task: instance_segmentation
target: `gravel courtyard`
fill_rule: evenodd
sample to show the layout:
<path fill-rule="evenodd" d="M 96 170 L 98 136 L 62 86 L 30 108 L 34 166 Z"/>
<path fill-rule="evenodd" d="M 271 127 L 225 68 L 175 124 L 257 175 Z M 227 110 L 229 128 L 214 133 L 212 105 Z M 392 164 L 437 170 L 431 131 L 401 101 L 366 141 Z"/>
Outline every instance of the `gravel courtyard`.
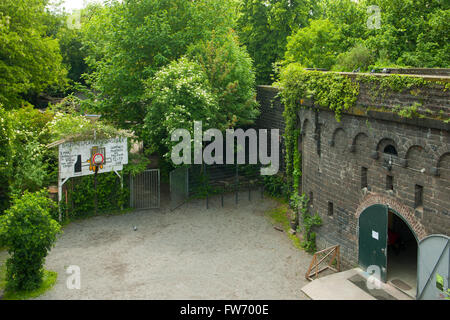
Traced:
<path fill-rule="evenodd" d="M 306 299 L 300 289 L 307 283 L 304 276 L 312 256 L 295 248 L 286 234 L 274 229 L 264 212 L 277 206 L 271 199 L 259 199 L 255 192 L 252 202 L 248 201 L 246 192 L 241 194 L 239 203 L 236 207 L 232 194 L 226 197 L 224 209 L 220 205 L 220 197 L 210 200 L 210 209 L 206 210 L 204 200 L 196 200 L 173 211 L 163 208 L 155 210 L 139 211 L 122 215 L 97 217 L 69 224 L 46 259 L 46 269 L 58 271 L 58 280 L 54 288 L 39 299 Z M 81 271 L 81 289 L 67 289 L 66 282 L 68 275 L 65 269 L 70 265 L 78 265 Z M 133 226 L 137 226 L 137 231 L 133 231 Z"/>

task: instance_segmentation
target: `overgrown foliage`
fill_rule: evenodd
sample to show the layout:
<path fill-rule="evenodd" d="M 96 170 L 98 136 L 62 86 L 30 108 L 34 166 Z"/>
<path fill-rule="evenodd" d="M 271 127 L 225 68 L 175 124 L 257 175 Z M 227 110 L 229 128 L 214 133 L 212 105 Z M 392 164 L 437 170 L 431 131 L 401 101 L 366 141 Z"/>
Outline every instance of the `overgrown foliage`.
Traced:
<path fill-rule="evenodd" d="M 294 31 L 288 41 L 285 62 L 300 62 L 304 67 L 315 68 L 324 68 L 342 71 L 351 71 L 357 69 L 364 71 L 369 71 L 375 67 L 448 67 L 450 63 L 450 47 L 448 36 L 450 32 L 450 10 L 445 1 L 437 0 L 407 0 L 403 1 L 383 0 L 363 0 L 359 1 L 345 0 L 321 0 L 313 13 L 313 17 L 309 26 Z"/>
<path fill-rule="evenodd" d="M 297 192 L 291 197 L 291 203 L 294 203 L 296 208 L 300 211 L 300 219 L 298 228 L 297 232 L 301 232 L 304 234 L 304 238 L 302 242 L 301 241 L 301 246 L 308 252 L 314 253 L 316 250 L 316 233 L 312 231 L 313 227 L 319 227 L 322 223 L 322 219 L 317 213 L 313 214 L 309 211 L 309 201 L 308 197 L 303 193 L 300 197 Z"/>
<path fill-rule="evenodd" d="M 60 205 L 62 221 L 66 222 L 99 214 L 115 212 L 128 207 L 129 201 L 129 189 L 126 184 L 122 190 L 121 186 L 121 182 L 118 176 L 113 172 L 110 172 L 97 175 L 96 187 L 94 187 L 94 175 L 73 178 L 66 183 L 65 188 L 67 188 L 67 203 L 65 195 Z M 53 216 L 54 220 L 58 218 L 58 212 L 54 212 Z M 128 172 L 124 173 L 128 178 Z"/>
<path fill-rule="evenodd" d="M 222 113 L 220 109 L 217 96 L 213 93 L 207 76 L 200 65 L 185 58 L 181 59 L 170 64 L 156 73 L 155 77 L 150 80 L 147 84 L 149 90 L 148 95 L 149 105 L 146 113 L 144 130 L 146 134 L 146 140 L 148 141 L 152 151 L 157 151 L 162 155 L 170 157 L 169 151 L 174 143 L 171 140 L 171 133 L 176 129 L 187 129 L 193 138 L 194 121 L 203 121 L 202 125 L 204 129 L 213 128 L 226 129 L 226 114 Z"/>
<path fill-rule="evenodd" d="M 299 187 L 301 172 L 301 160 L 298 151 L 298 144 L 300 133 L 300 125 L 298 121 L 297 114 L 300 108 L 325 108 L 335 113 L 335 118 L 339 122 L 343 112 L 355 106 L 359 93 L 360 84 L 367 84 L 370 89 L 368 93 L 372 100 L 385 98 L 390 94 L 398 92 L 408 92 L 417 96 L 425 90 L 439 86 L 445 86 L 445 91 L 448 84 L 437 82 L 428 81 L 422 78 L 404 75 L 388 75 L 384 76 L 366 75 L 359 75 L 354 80 L 350 77 L 333 72 L 307 71 L 298 63 L 291 63 L 281 69 L 280 79 L 276 84 L 280 89 L 280 95 L 285 108 L 283 115 L 285 122 L 285 162 L 287 181 L 291 192 Z M 430 117 L 446 121 L 441 115 L 419 111 L 420 104 L 416 102 L 410 106 L 398 106 L 389 110 L 403 117 Z M 367 110 L 373 106 L 365 106 Z"/>
<path fill-rule="evenodd" d="M 284 54 L 286 49 L 287 37 L 297 30 L 308 25 L 308 19 L 316 13 L 317 1 L 305 0 L 243 0 L 239 3 L 237 32 L 242 42 L 246 46 L 248 51 L 254 62 L 256 73 L 256 78 L 257 84 L 262 84 L 266 85 L 271 83 L 273 79 L 273 65 L 284 58 Z"/>
<path fill-rule="evenodd" d="M 56 236 L 60 231 L 60 226 L 51 216 L 50 212 L 54 206 L 53 202 L 44 191 L 33 193 L 26 192 L 22 197 L 15 199 L 13 205 L 7 210 L 5 215 L 0 216 L 0 244 L 6 246 L 10 256 L 6 263 L 7 267 L 7 290 L 16 291 L 30 291 L 39 288 L 42 282 L 43 276 L 43 268 L 46 256 L 56 240 Z"/>
<path fill-rule="evenodd" d="M 0 101 L 6 109 L 18 108 L 28 100 L 30 95 L 36 95 L 51 87 L 65 87 L 66 70 L 63 66 L 58 41 L 46 35 L 48 27 L 44 22 L 49 14 L 46 10 L 47 0 L 1 0 L 0 5 L 0 56 Z"/>
<path fill-rule="evenodd" d="M 330 20 L 324 19 L 320 19 L 311 21 L 310 26 L 300 29 L 291 36 L 288 37 L 285 56 L 285 62 L 289 63 L 293 62 L 297 62 L 303 66 L 314 68 L 323 68 L 330 69 L 336 62 L 336 57 L 338 53 L 343 51 L 343 36 L 339 31 L 339 30 Z"/>
<path fill-rule="evenodd" d="M 291 193 L 293 189 L 298 190 L 301 173 L 301 160 L 298 151 L 298 141 L 300 133 L 299 125 L 297 122 L 297 112 L 302 107 L 306 107 L 305 101 L 309 100 L 313 101 L 315 105 L 327 108 L 334 112 L 338 121 L 342 112 L 350 108 L 356 101 L 358 94 L 359 86 L 349 78 L 335 73 L 325 73 L 317 71 L 305 71 L 301 64 L 293 63 L 282 69 L 280 76 L 280 80 L 277 84 L 281 89 L 280 93 L 282 101 L 285 107 L 283 114 L 285 121 L 285 156 L 287 180 Z"/>
<path fill-rule="evenodd" d="M 283 176 L 279 174 L 275 175 L 267 175 L 263 176 L 264 190 L 266 193 L 273 197 L 282 199 L 287 200 L 289 193 L 288 186 L 287 188 L 286 182 Z"/>
<path fill-rule="evenodd" d="M 230 3 L 217 0 L 188 1 L 180 0 L 149 0 L 145 1 L 130 0 L 122 2 L 113 1 L 100 14 L 107 19 L 101 19 L 97 18 L 90 20 L 85 28 L 95 31 L 94 39 L 99 39 L 100 46 L 99 50 L 90 46 L 97 46 L 97 41 L 87 41 L 89 55 L 87 59 L 89 66 L 94 72 L 89 76 L 92 87 L 98 92 L 98 110 L 102 115 L 121 127 L 126 128 L 132 127 L 139 137 L 142 133 L 141 129 L 146 110 L 145 82 L 152 78 L 158 70 L 186 54 L 187 48 L 192 44 L 210 37 L 212 29 L 221 34 L 233 25 Z"/>
<path fill-rule="evenodd" d="M 255 76 L 251 59 L 244 47 L 240 46 L 237 36 L 233 30 L 229 30 L 226 34 L 222 35 L 214 33 L 210 40 L 202 41 L 189 48 L 187 56 L 192 60 L 198 62 L 207 76 L 213 93 L 217 97 L 220 110 L 220 112 L 226 115 L 226 127 L 231 128 L 237 126 L 246 126 L 253 123 L 259 113 L 257 107 L 255 85 Z"/>
<path fill-rule="evenodd" d="M 142 131 L 150 147 L 150 152 L 158 151 L 162 155 L 169 157 L 168 153 L 175 142 L 171 142 L 171 133 L 176 129 L 187 129 L 193 138 L 193 127 L 194 121 L 202 121 L 203 130 L 214 128 L 222 131 L 239 125 L 243 126 L 253 123 L 259 113 L 255 97 L 255 79 L 252 69 L 252 63 L 244 48 L 240 47 L 234 32 L 230 31 L 224 35 L 213 34 L 211 40 L 202 41 L 190 47 L 187 56 L 181 58 L 158 71 L 152 79 L 146 81 L 148 106 L 146 110 L 145 125 Z"/>

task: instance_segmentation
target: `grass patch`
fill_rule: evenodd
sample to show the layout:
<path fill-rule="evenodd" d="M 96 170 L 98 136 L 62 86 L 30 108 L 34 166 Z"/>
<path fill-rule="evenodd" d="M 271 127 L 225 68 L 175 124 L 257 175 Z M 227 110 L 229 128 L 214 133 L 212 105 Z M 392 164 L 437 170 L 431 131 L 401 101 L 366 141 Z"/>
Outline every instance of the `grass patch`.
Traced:
<path fill-rule="evenodd" d="M 3 299 L 6 300 L 24 300 L 38 297 L 53 287 L 56 282 L 57 278 L 57 272 L 52 271 L 44 270 L 44 276 L 42 284 L 38 289 L 31 291 L 23 291 L 15 292 L 5 291 Z M 0 266 L 0 286 L 3 281 L 6 285 L 5 277 L 6 273 L 6 269 L 5 265 Z M 2 269 L 3 268 L 5 269 L 3 272 Z"/>
<path fill-rule="evenodd" d="M 280 225 L 291 240 L 294 246 L 298 249 L 303 250 L 301 243 L 298 237 L 289 233 L 290 228 L 290 223 L 289 219 L 286 214 L 287 210 L 288 210 L 289 206 L 285 201 L 279 199 L 275 199 L 278 203 L 277 207 L 267 212 L 268 217 L 269 217 L 274 225 Z"/>

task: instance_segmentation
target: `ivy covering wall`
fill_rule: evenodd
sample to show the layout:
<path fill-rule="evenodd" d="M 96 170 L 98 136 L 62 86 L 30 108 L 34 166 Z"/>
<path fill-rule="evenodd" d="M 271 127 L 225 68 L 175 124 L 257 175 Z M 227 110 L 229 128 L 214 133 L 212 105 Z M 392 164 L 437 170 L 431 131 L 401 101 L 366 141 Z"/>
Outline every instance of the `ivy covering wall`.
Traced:
<path fill-rule="evenodd" d="M 439 81 L 431 81 L 423 78 L 396 74 L 381 76 L 366 74 L 357 74 L 353 76 L 333 72 L 307 71 L 299 63 L 291 63 L 280 70 L 279 81 L 274 84 L 280 89 L 279 95 L 285 108 L 283 114 L 285 121 L 285 158 L 286 174 L 290 192 L 299 188 L 301 173 L 301 156 L 298 150 L 298 142 L 301 130 L 298 120 L 298 111 L 302 108 L 318 108 L 332 111 L 335 115 L 336 121 L 340 121 L 343 112 L 348 111 L 356 106 L 360 92 L 360 85 L 364 84 L 369 89 L 370 105 L 358 106 L 367 112 L 372 109 L 378 109 L 394 113 L 404 118 L 431 118 L 449 123 L 450 118 L 441 111 L 438 115 L 430 110 L 419 111 L 421 104 L 417 102 L 409 106 L 401 105 L 392 106 L 388 110 L 376 106 L 376 100 L 385 98 L 392 93 L 401 93 L 406 92 L 411 95 L 418 97 L 418 101 L 421 93 L 431 89 L 438 88 L 445 91 L 450 88 L 450 83 Z"/>

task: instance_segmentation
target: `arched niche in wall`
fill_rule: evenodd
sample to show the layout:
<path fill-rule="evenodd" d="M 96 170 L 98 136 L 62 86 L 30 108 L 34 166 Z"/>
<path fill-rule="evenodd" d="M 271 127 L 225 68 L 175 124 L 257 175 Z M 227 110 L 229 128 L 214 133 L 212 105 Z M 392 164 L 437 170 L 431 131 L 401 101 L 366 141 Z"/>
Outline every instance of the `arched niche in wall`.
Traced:
<path fill-rule="evenodd" d="M 305 118 L 301 126 L 301 133 L 302 139 L 304 139 L 311 134 L 311 126 L 310 121 L 306 118 Z"/>
<path fill-rule="evenodd" d="M 347 137 L 345 132 L 343 128 L 339 127 L 334 130 L 329 144 L 331 147 L 338 151 L 344 151 L 347 146 L 347 142 L 346 144 Z"/>
<path fill-rule="evenodd" d="M 439 177 L 443 180 L 450 182 L 450 152 L 447 152 L 440 156 L 440 157 L 438 161 L 437 167 L 439 175 Z"/>
<path fill-rule="evenodd" d="M 405 158 L 407 167 L 419 171 L 427 167 L 430 167 L 431 163 L 431 159 L 430 158 L 423 147 L 419 145 L 412 145 L 408 150 Z"/>
<path fill-rule="evenodd" d="M 354 136 L 350 149 L 350 151 L 353 152 L 360 154 L 368 154 L 370 151 L 370 140 L 367 134 L 363 132 L 361 132 Z"/>

